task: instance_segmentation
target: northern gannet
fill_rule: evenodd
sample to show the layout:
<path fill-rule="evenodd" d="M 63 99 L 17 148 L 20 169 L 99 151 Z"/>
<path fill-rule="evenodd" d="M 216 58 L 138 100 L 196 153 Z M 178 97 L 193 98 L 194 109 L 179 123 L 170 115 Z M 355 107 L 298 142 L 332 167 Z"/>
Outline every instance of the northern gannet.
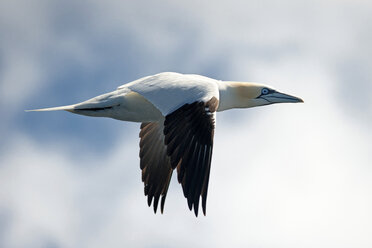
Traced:
<path fill-rule="evenodd" d="M 214 135 L 216 112 L 222 111 L 234 108 L 247 108 L 278 103 L 290 103 L 303 102 L 302 99 L 279 92 L 272 88 L 261 84 L 244 82 L 221 81 L 198 75 L 188 75 L 171 72 L 163 72 L 155 75 L 144 77 L 119 87 L 114 91 L 98 96 L 83 102 L 67 106 L 30 110 L 31 111 L 45 111 L 64 110 L 72 113 L 96 117 L 108 117 L 124 121 L 140 122 L 140 167 L 142 171 L 142 180 L 144 184 L 144 191 L 150 207 L 153 200 L 154 213 L 156 213 L 160 196 L 161 198 L 161 213 L 163 213 L 164 205 L 173 170 L 177 168 L 178 180 L 182 185 L 184 195 L 187 199 L 189 209 L 194 208 L 195 215 L 198 216 L 199 201 L 201 196 L 203 213 L 206 214 L 206 204 Z"/>

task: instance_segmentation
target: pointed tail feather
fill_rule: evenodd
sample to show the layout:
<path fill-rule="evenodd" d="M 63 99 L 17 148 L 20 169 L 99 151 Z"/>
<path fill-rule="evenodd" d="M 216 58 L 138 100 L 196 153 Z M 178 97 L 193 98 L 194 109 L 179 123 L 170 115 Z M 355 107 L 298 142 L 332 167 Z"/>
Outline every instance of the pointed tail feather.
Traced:
<path fill-rule="evenodd" d="M 25 110 L 25 112 L 33 112 L 50 111 L 56 111 L 63 110 L 71 112 L 73 111 L 75 105 L 68 105 L 64 106 L 55 107 L 47 108 L 37 109 L 29 110 Z"/>
<path fill-rule="evenodd" d="M 64 110 L 73 113 L 83 115 L 99 117 L 110 117 L 108 110 L 112 109 L 113 107 L 120 106 L 123 102 L 123 91 L 119 95 L 116 91 L 114 92 L 110 92 L 90 99 L 83 102 L 70 105 L 62 106 L 58 107 L 46 108 L 30 110 L 26 110 L 26 112 L 35 111 L 55 111 Z"/>

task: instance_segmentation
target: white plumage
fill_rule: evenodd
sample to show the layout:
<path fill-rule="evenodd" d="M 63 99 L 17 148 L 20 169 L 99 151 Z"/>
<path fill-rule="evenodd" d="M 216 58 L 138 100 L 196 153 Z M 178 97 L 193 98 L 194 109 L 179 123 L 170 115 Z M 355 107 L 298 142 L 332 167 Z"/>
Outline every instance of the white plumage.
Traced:
<path fill-rule="evenodd" d="M 213 79 L 198 75 L 185 75 L 177 73 L 167 72 L 169 73 L 162 73 L 147 77 L 119 87 L 119 89 L 123 89 L 127 88 L 143 96 L 160 110 L 161 113 L 165 116 L 185 104 L 197 101 L 207 102 L 209 100 L 213 97 L 219 98 L 218 81 Z"/>
<path fill-rule="evenodd" d="M 190 210 L 194 209 L 196 217 L 198 215 L 199 201 L 201 197 L 203 213 L 206 214 L 206 203 L 213 145 L 216 111 L 222 111 L 234 108 L 246 108 L 284 102 L 304 102 L 299 98 L 281 93 L 265 85 L 252 83 L 221 81 L 198 75 L 187 75 L 170 72 L 165 72 L 139 79 L 119 87 L 115 91 L 101 95 L 77 104 L 51 108 L 32 110 L 33 111 L 42 111 L 65 110 L 73 113 L 97 117 L 108 117 L 124 121 L 141 122 L 140 143 L 140 167 L 142 171 L 142 180 L 145 185 L 145 193 L 148 197 L 149 206 L 153 203 L 155 213 L 158 206 L 158 202 L 161 196 L 161 213 L 163 209 L 170 180 L 174 169 L 177 168 L 178 181 L 182 184 L 184 195 L 187 199 Z"/>

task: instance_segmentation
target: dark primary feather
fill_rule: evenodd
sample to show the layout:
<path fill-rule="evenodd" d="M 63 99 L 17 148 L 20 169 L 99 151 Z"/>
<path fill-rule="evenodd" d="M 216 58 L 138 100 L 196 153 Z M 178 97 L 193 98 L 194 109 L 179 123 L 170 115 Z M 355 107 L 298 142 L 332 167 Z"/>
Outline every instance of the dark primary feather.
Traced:
<path fill-rule="evenodd" d="M 165 200 L 173 170 L 170 164 L 170 159 L 166 154 L 166 148 L 164 144 L 163 123 L 155 122 L 149 123 L 141 123 L 141 130 L 139 135 L 141 139 L 140 142 L 140 167 L 142 170 L 142 180 L 144 183 L 145 188 L 144 189 L 145 193 L 148 197 L 148 205 L 150 206 L 154 199 L 153 205 L 154 211 L 156 213 L 160 196 L 161 196 L 161 213 L 163 213 Z"/>
<path fill-rule="evenodd" d="M 213 140 L 215 124 L 215 112 L 218 106 L 218 100 L 214 97 L 206 103 L 202 102 L 195 102 L 190 104 L 186 104 L 172 113 L 166 116 L 164 124 L 165 145 L 167 146 L 167 154 L 171 159 L 171 164 L 172 168 L 177 168 L 178 176 L 178 180 L 182 185 L 184 195 L 187 199 L 190 210 L 194 207 L 194 211 L 196 216 L 198 215 L 199 201 L 202 196 L 202 205 L 204 216 L 206 213 L 206 203 L 209 177 L 212 153 L 213 145 Z"/>
<path fill-rule="evenodd" d="M 206 103 L 202 102 L 195 102 L 190 104 L 186 104 L 170 114 L 166 116 L 164 123 L 158 122 L 142 123 L 140 135 L 140 167 L 142 170 L 142 180 L 145 185 L 145 193 L 148 197 L 148 203 L 150 207 L 153 199 L 154 212 L 156 212 L 159 199 L 161 195 L 161 212 L 163 212 L 164 204 L 173 169 L 177 168 L 178 176 L 178 181 L 182 184 L 184 196 L 187 198 L 188 205 L 191 211 L 193 207 L 196 217 L 198 212 L 200 197 L 202 198 L 202 205 L 204 216 L 206 213 L 206 203 L 212 153 L 215 122 L 215 112 L 218 106 L 218 100 L 214 97 Z"/>

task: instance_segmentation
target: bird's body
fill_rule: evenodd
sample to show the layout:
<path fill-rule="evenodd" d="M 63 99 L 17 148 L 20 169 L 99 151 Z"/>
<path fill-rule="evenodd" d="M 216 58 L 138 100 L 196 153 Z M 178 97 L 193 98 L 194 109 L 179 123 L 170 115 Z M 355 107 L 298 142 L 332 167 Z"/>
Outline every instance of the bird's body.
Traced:
<path fill-rule="evenodd" d="M 198 75 L 188 75 L 168 72 L 142 78 L 121 86 L 112 92 L 101 95 L 81 103 L 61 107 L 33 110 L 38 111 L 65 110 L 73 113 L 96 117 L 108 117 L 124 121 L 141 122 L 140 139 L 140 152 L 142 175 L 149 206 L 153 200 L 154 212 L 157 208 L 160 196 L 162 213 L 170 180 L 174 169 L 177 168 L 178 180 L 182 185 L 184 194 L 187 199 L 190 210 L 194 207 L 195 214 L 198 215 L 199 199 L 202 198 L 202 204 L 204 215 L 206 208 L 206 201 L 213 144 L 216 112 L 236 108 L 246 108 L 283 102 L 302 102 L 301 99 L 278 92 L 269 87 L 254 83 L 232 82 L 225 82 Z"/>

